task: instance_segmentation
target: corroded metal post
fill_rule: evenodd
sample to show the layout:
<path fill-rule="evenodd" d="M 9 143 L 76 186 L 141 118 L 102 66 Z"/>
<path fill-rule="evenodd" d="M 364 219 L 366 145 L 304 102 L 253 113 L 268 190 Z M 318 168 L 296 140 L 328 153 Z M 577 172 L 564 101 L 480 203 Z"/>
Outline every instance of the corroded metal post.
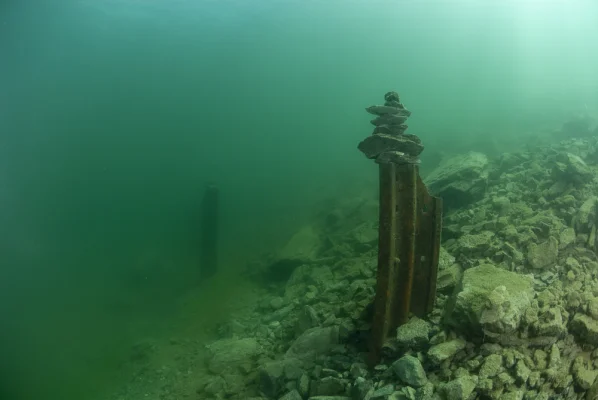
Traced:
<path fill-rule="evenodd" d="M 423 150 L 423 145 L 417 136 L 404 133 L 408 126 L 404 124 L 411 113 L 402 105 L 396 92 L 390 92 L 385 95 L 385 104 L 381 106 L 371 106 L 365 110 L 377 116 L 371 123 L 376 126 L 372 135 L 361 142 L 358 147 L 368 158 L 373 159 L 379 164 L 380 180 L 379 242 L 377 279 L 370 359 L 370 363 L 374 365 L 380 361 L 382 349 L 388 338 L 395 332 L 396 328 L 407 321 L 411 313 L 422 317 L 431 311 L 434 305 L 442 219 L 442 199 L 430 196 L 419 175 L 419 156 Z"/>

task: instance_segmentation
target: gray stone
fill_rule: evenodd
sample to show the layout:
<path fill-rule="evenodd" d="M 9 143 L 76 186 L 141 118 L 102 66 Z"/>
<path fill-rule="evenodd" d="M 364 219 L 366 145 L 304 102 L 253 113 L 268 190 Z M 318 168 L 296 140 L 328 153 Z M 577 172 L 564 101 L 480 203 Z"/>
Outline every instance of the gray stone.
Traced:
<path fill-rule="evenodd" d="M 380 116 L 388 114 L 392 114 L 396 115 L 409 117 L 411 114 L 411 112 L 404 108 L 401 108 L 383 105 L 376 105 L 365 108 L 368 113 Z"/>
<path fill-rule="evenodd" d="M 212 376 L 208 381 L 204 387 L 203 392 L 212 396 L 222 396 L 226 391 L 227 384 L 223 377 L 219 376 Z"/>
<path fill-rule="evenodd" d="M 490 248 L 492 240 L 495 235 L 495 233 L 491 231 L 483 231 L 476 234 L 465 234 L 461 236 L 458 240 L 458 244 L 460 251 L 471 255 L 483 253 Z"/>
<path fill-rule="evenodd" d="M 333 396 L 343 394 L 345 391 L 345 384 L 343 380 L 335 377 L 329 376 L 313 382 L 310 389 L 310 396 Z"/>
<path fill-rule="evenodd" d="M 390 396 L 387 397 L 387 400 L 416 400 L 417 398 L 417 394 L 416 389 L 415 389 L 411 387 L 404 387 L 397 391 L 393 392 Z"/>
<path fill-rule="evenodd" d="M 401 347 L 410 349 L 419 348 L 429 343 L 429 338 L 432 327 L 428 321 L 415 317 L 408 322 L 397 329 L 397 342 Z"/>
<path fill-rule="evenodd" d="M 488 176 L 488 167 L 489 161 L 487 156 L 481 153 L 472 152 L 465 155 L 461 155 L 450 158 L 442 162 L 438 167 L 425 177 L 425 183 L 432 194 L 443 198 L 443 202 L 446 208 L 464 207 L 482 198 L 486 188 L 486 183 Z"/>
<path fill-rule="evenodd" d="M 283 363 L 283 367 L 284 375 L 287 380 L 296 380 L 300 378 L 304 373 L 303 363 L 299 360 L 294 358 L 288 357 L 281 361 Z"/>
<path fill-rule="evenodd" d="M 390 384 L 379 388 L 375 390 L 371 397 L 369 397 L 373 400 L 374 399 L 378 399 L 383 397 L 393 395 L 391 394 L 395 391 L 394 389 L 394 385 Z"/>
<path fill-rule="evenodd" d="M 504 216 L 508 215 L 511 209 L 511 203 L 508 197 L 501 196 L 503 197 L 497 197 L 492 200 L 492 204 L 494 208 L 497 212 L 499 216 Z"/>
<path fill-rule="evenodd" d="M 302 360 L 313 360 L 318 356 L 327 353 L 335 345 L 339 343 L 338 331 L 338 327 L 333 326 L 331 327 L 317 327 L 309 329 L 296 339 L 288 350 L 285 357 L 293 357 Z"/>
<path fill-rule="evenodd" d="M 285 300 L 281 297 L 275 297 L 270 300 L 270 307 L 275 310 L 277 310 L 283 307 L 285 302 Z"/>
<path fill-rule="evenodd" d="M 433 383 L 429 382 L 427 382 L 424 386 L 416 390 L 416 400 L 430 400 L 433 398 L 435 387 Z"/>
<path fill-rule="evenodd" d="M 371 124 L 376 126 L 385 125 L 402 125 L 408 118 L 408 116 L 395 114 L 385 114 L 378 117 L 370 121 Z"/>
<path fill-rule="evenodd" d="M 257 340 L 253 338 L 246 338 L 242 339 L 223 339 L 206 346 L 208 351 L 208 367 L 211 372 L 215 374 L 221 374 L 228 370 L 233 370 L 242 366 L 252 366 L 257 356 L 261 350 Z"/>
<path fill-rule="evenodd" d="M 465 349 L 466 343 L 463 339 L 455 339 L 450 341 L 446 342 L 433 346 L 429 349 L 427 354 L 430 361 L 434 364 L 438 365 L 444 361 L 451 358 L 461 350 Z"/>
<path fill-rule="evenodd" d="M 569 329 L 576 337 L 582 341 L 592 345 L 598 345 L 598 322 L 589 316 L 581 313 L 577 313 L 574 317 L 570 324 Z"/>
<path fill-rule="evenodd" d="M 571 153 L 564 153 L 559 156 L 554 168 L 554 172 L 556 177 L 565 181 L 568 182 L 580 184 L 585 184 L 591 182 L 595 176 L 592 171 L 580 157 Z"/>
<path fill-rule="evenodd" d="M 280 398 L 279 400 L 303 400 L 301 395 L 300 394 L 297 390 L 292 390 Z"/>
<path fill-rule="evenodd" d="M 523 275 L 501 269 L 489 264 L 486 264 L 471 268 L 464 273 L 460 288 L 453 297 L 453 306 L 448 309 L 448 323 L 462 333 L 470 336 L 483 335 L 483 328 L 496 333 L 505 333 L 513 330 L 518 326 L 525 311 L 531 305 L 531 301 L 535 295 L 533 278 L 531 276 Z"/>
<path fill-rule="evenodd" d="M 523 400 L 525 392 L 520 390 L 516 390 L 516 391 L 505 393 L 502 395 L 501 400 Z M 538 400 L 538 397 L 536 397 L 535 400 Z"/>
<path fill-rule="evenodd" d="M 353 400 L 362 400 L 368 398 L 368 394 L 371 398 L 371 395 L 374 391 L 374 386 L 372 382 L 362 377 L 357 377 L 355 381 L 351 388 L 351 396 Z"/>
<path fill-rule="evenodd" d="M 448 268 L 454 264 L 456 260 L 455 257 L 450 254 L 445 248 L 441 246 L 439 252 L 439 261 L 438 266 L 439 270 L 447 269 Z"/>
<path fill-rule="evenodd" d="M 351 400 L 351 398 L 350 397 L 342 396 L 310 396 L 308 400 Z"/>
<path fill-rule="evenodd" d="M 316 327 L 320 325 L 320 320 L 315 310 L 310 305 L 305 305 L 300 313 L 295 326 L 295 332 L 297 336 L 301 335 L 303 333 L 307 330 Z"/>
<path fill-rule="evenodd" d="M 481 367 L 479 373 L 480 378 L 491 378 L 499 374 L 502 370 L 502 356 L 498 354 L 491 354 L 485 358 L 484 362 Z"/>
<path fill-rule="evenodd" d="M 426 373 L 419 359 L 412 356 L 405 356 L 393 363 L 392 367 L 395 373 L 403 383 L 416 388 L 423 386 L 427 381 Z"/>
<path fill-rule="evenodd" d="M 592 386 L 596 380 L 597 375 L 598 371 L 593 370 L 587 368 L 586 363 L 583 357 L 579 356 L 574 360 L 571 369 L 572 373 L 576 383 L 584 390 L 589 390 Z"/>
<path fill-rule="evenodd" d="M 282 389 L 284 374 L 284 368 L 285 364 L 284 361 L 274 361 L 265 364 L 258 369 L 258 380 L 260 391 L 270 398 L 278 396 L 278 395 Z"/>
<path fill-rule="evenodd" d="M 418 138 L 413 135 L 407 135 L 395 136 L 380 134 L 375 134 L 368 137 L 358 144 L 358 149 L 364 153 L 368 158 L 372 159 L 377 157 L 381 154 L 387 152 L 398 152 L 405 153 L 411 156 L 418 156 L 423 150 L 423 146 Z"/>
<path fill-rule="evenodd" d="M 536 322 L 535 327 L 536 334 L 539 336 L 545 336 L 562 337 L 567 334 L 567 329 L 566 322 L 563 317 L 561 311 L 558 307 L 554 307 L 544 310 L 541 314 L 541 318 Z"/>
<path fill-rule="evenodd" d="M 594 221 L 596 212 L 596 204 L 598 204 L 598 197 L 592 195 L 583 202 L 574 218 L 573 223 L 575 229 L 578 233 L 589 232 L 591 228 L 591 222 Z"/>
<path fill-rule="evenodd" d="M 353 363 L 350 368 L 350 373 L 353 378 L 356 379 L 360 377 L 364 378 L 368 375 L 367 368 L 364 364 L 357 363 Z"/>
<path fill-rule="evenodd" d="M 437 280 L 437 291 L 446 294 L 451 293 L 454 289 L 459 283 L 461 279 L 462 275 L 462 270 L 459 264 L 454 264 L 444 269 L 438 271 Z"/>
<path fill-rule="evenodd" d="M 515 374 L 519 382 L 524 385 L 526 384 L 528 380 L 531 373 L 531 371 L 527 366 L 523 360 L 519 360 L 516 365 L 515 372 Z"/>
<path fill-rule="evenodd" d="M 245 374 L 238 373 L 232 374 L 226 374 L 222 375 L 226 383 L 226 387 L 225 392 L 226 394 L 231 395 L 241 393 L 244 391 L 247 382 L 247 378 Z"/>
<path fill-rule="evenodd" d="M 455 400 L 467 400 L 474 390 L 476 386 L 477 382 L 475 378 L 470 376 L 463 376 L 449 382 L 442 387 L 442 391 L 443 391 L 446 399 Z"/>
<path fill-rule="evenodd" d="M 559 249 L 561 250 L 566 248 L 570 245 L 574 243 L 575 241 L 576 236 L 574 228 L 566 228 L 560 232 L 559 239 Z"/>
<path fill-rule="evenodd" d="M 373 132 L 373 134 L 382 134 L 386 135 L 397 136 L 401 135 L 405 132 L 408 127 L 407 125 L 403 124 L 401 125 L 382 125 L 376 126 Z"/>
<path fill-rule="evenodd" d="M 559 248 L 559 244 L 557 239 L 551 236 L 550 236 L 548 240 L 542 243 L 538 244 L 531 242 L 528 248 L 527 259 L 531 267 L 535 269 L 541 269 L 553 267 L 557 261 Z"/>
<path fill-rule="evenodd" d="M 307 397 L 309 393 L 310 381 L 309 377 L 307 374 L 303 374 L 299 379 L 297 382 L 297 388 L 302 397 Z"/>

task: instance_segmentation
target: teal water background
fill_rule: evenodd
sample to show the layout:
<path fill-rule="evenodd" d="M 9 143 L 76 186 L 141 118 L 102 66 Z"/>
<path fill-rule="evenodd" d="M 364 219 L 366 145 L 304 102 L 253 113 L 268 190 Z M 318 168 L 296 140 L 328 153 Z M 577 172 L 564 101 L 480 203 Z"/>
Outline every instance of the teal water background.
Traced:
<path fill-rule="evenodd" d="M 591 1 L 325 1 L 232 1 L 183 0 L 3 1 L 0 5 L 0 298 L 2 381 L 7 398 L 87 399 L 108 391 L 126 379 L 120 368 L 137 339 L 168 330 L 170 319 L 177 314 L 177 298 L 189 290 L 204 290 L 196 284 L 198 207 L 205 182 L 216 181 L 222 193 L 222 269 L 234 277 L 248 259 L 278 246 L 310 215 L 310 205 L 326 195 L 342 196 L 376 177 L 375 166 L 356 150 L 357 142 L 372 131 L 364 107 L 381 101 L 386 90 L 397 90 L 412 113 L 410 132 L 420 135 L 426 146 L 424 162 L 432 164 L 445 152 L 472 148 L 493 153 L 510 149 L 531 138 L 552 139 L 551 132 L 574 114 L 596 115 L 598 103 L 598 7 Z"/>

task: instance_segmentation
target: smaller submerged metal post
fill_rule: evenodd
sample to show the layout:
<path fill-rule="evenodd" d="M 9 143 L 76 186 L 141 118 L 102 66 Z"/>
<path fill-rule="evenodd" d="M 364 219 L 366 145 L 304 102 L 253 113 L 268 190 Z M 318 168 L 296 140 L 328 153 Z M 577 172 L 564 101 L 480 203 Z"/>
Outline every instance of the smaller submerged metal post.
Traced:
<path fill-rule="evenodd" d="M 200 245 L 200 276 L 202 281 L 211 277 L 217 272 L 218 262 L 218 204 L 219 192 L 215 184 L 209 184 L 205 190 L 201 205 L 201 224 L 200 228 L 201 232 Z"/>
<path fill-rule="evenodd" d="M 379 240 L 377 278 L 369 362 L 372 366 L 379 363 L 385 343 L 394 333 L 397 327 L 407 322 L 411 313 L 422 317 L 433 309 L 435 297 L 442 217 L 442 199 L 430 196 L 419 175 L 419 156 L 424 148 L 418 136 L 404 133 L 408 126 L 403 124 L 411 114 L 402 104 L 396 91 L 385 94 L 385 105 L 368 107 L 366 111 L 377 116 L 371 123 L 376 126 L 372 135 L 361 142 L 358 147 L 368 158 L 373 159 L 379 164 L 380 181 Z"/>

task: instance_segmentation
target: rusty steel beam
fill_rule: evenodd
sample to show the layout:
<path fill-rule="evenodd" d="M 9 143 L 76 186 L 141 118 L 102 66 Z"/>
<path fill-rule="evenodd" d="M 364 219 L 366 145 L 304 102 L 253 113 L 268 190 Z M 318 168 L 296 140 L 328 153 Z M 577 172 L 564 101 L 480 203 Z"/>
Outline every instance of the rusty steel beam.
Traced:
<path fill-rule="evenodd" d="M 376 294 L 374 305 L 374 317 L 372 327 L 372 340 L 369 361 L 372 366 L 380 362 L 383 346 L 395 332 L 397 327 L 407 322 L 411 314 L 423 316 L 433 309 L 436 291 L 436 281 L 440 244 L 440 236 L 442 225 L 442 200 L 429 194 L 419 175 L 419 167 L 415 164 L 399 164 L 389 163 L 380 165 L 379 249 Z"/>
<path fill-rule="evenodd" d="M 376 296 L 374 302 L 374 312 L 371 336 L 370 364 L 376 365 L 380 358 L 380 352 L 386 340 L 391 325 L 394 294 L 394 286 L 390 282 L 395 282 L 398 264 L 394 237 L 396 230 L 396 186 L 395 163 L 379 164 L 379 232 L 377 278 L 376 287 Z"/>

